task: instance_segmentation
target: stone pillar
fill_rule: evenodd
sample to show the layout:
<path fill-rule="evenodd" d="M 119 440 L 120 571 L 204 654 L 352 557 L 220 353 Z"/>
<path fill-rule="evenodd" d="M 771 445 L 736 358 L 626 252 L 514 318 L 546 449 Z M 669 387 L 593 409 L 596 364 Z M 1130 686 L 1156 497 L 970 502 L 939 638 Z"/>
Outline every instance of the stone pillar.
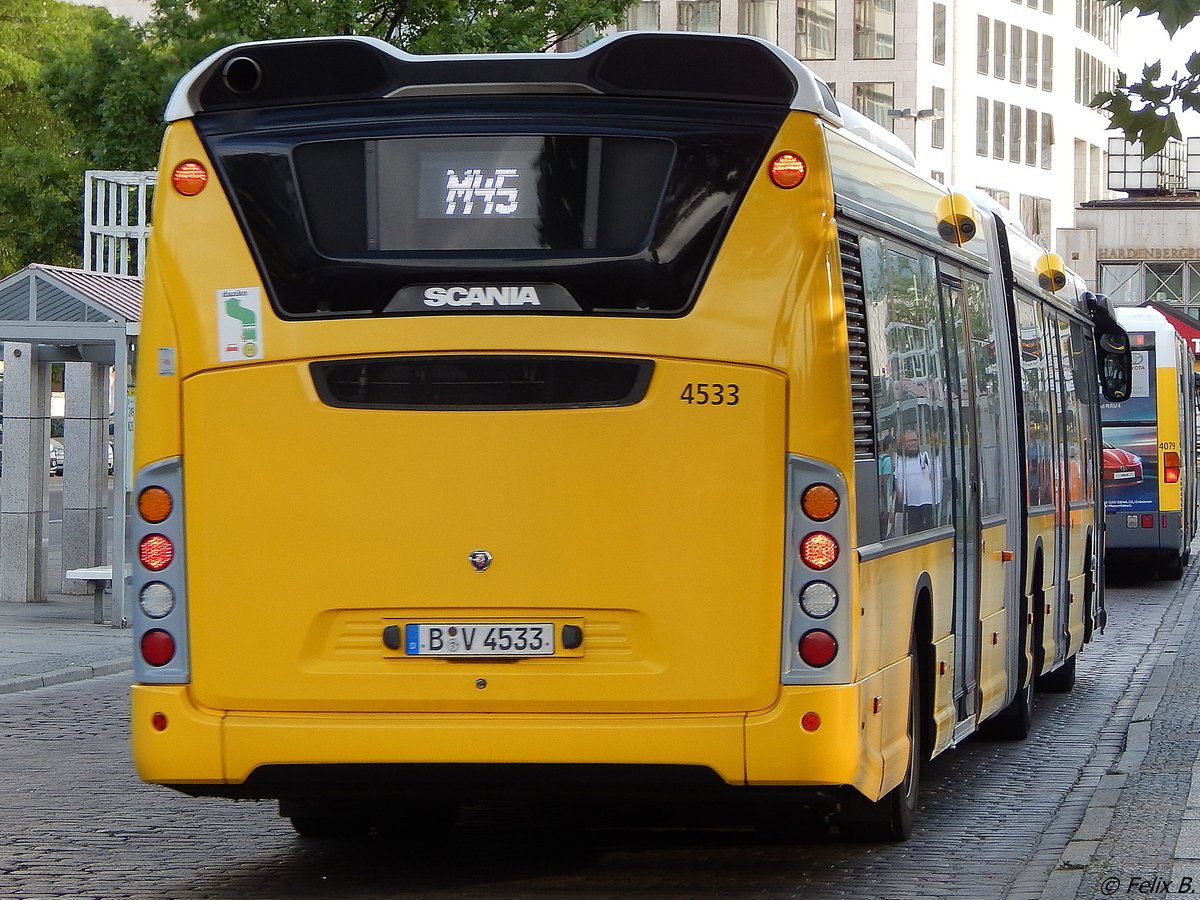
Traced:
<path fill-rule="evenodd" d="M 84 362 L 65 364 L 64 474 L 63 479 L 62 543 L 62 567 L 56 574 L 64 594 L 89 594 L 93 589 L 87 582 L 63 578 L 65 571 L 106 564 L 103 530 L 107 489 L 107 401 L 108 367 Z"/>
<path fill-rule="evenodd" d="M 47 602 L 49 502 L 48 463 L 50 380 L 49 364 L 37 363 L 31 344 L 4 342 L 4 393 L 3 490 L 0 494 L 0 600 L 12 602 Z"/>

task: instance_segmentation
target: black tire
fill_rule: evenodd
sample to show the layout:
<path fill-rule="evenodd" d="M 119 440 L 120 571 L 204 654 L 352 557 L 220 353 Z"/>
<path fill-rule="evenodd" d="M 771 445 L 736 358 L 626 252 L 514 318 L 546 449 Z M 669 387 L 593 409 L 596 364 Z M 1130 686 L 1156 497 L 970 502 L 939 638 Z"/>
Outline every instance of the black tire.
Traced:
<path fill-rule="evenodd" d="M 1159 578 L 1163 580 L 1180 580 L 1183 576 L 1185 565 L 1185 558 L 1181 555 L 1174 555 L 1168 559 L 1161 561 L 1158 567 L 1157 573 Z"/>
<path fill-rule="evenodd" d="M 1071 657 L 1058 669 L 1039 677 L 1037 686 L 1039 690 L 1050 693 L 1069 693 L 1076 684 L 1076 669 L 1077 655 Z"/>
<path fill-rule="evenodd" d="M 296 833 L 304 838 L 319 839 L 343 839 L 358 838 L 366 835 L 370 829 L 370 821 L 365 818 L 346 816 L 318 815 L 296 815 L 288 817 Z"/>
<path fill-rule="evenodd" d="M 979 730 L 980 736 L 988 740 L 1009 741 L 1018 741 L 1026 739 L 1031 732 L 1034 689 L 1034 682 L 1031 678 L 1027 685 L 1019 690 L 1017 694 L 1007 707 L 995 716 L 982 724 Z"/>

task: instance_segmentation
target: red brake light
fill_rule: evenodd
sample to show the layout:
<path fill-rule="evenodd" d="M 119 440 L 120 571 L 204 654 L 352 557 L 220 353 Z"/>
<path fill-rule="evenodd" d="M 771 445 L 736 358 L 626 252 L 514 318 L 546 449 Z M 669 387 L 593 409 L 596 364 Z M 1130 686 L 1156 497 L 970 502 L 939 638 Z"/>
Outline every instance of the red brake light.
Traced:
<path fill-rule="evenodd" d="M 139 557 L 142 564 L 147 568 L 153 571 L 160 571 L 172 562 L 174 549 L 171 540 L 162 534 L 151 534 L 142 538 L 139 545 Z"/>
<path fill-rule="evenodd" d="M 168 663 L 173 657 L 175 653 L 175 641 L 169 633 L 161 629 L 151 629 L 143 635 L 140 643 L 142 658 L 152 666 L 162 666 Z"/>
<path fill-rule="evenodd" d="M 805 536 L 800 546 L 800 557 L 811 569 L 822 570 L 827 569 L 835 563 L 839 554 L 839 550 L 836 540 L 829 534 L 822 532 L 814 532 Z"/>
<path fill-rule="evenodd" d="M 838 653 L 838 644 L 836 639 L 830 632 L 820 629 L 815 629 L 808 632 L 801 638 L 798 649 L 800 657 L 807 665 L 817 668 L 823 667 L 831 663 Z"/>

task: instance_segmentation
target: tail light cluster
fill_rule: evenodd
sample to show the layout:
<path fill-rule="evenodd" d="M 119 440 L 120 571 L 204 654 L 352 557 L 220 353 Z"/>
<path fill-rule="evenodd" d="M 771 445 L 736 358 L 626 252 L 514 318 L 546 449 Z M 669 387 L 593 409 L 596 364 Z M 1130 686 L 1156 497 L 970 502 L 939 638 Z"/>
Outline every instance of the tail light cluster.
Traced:
<path fill-rule="evenodd" d="M 189 679 L 186 602 L 186 569 L 184 565 L 181 464 L 177 458 L 150 466 L 139 473 L 135 487 L 135 508 L 130 527 L 130 557 L 135 560 L 131 581 L 135 646 L 135 679 L 143 683 L 182 683 Z"/>
<path fill-rule="evenodd" d="M 849 511 L 846 507 L 847 490 L 844 479 L 836 469 L 814 460 L 789 455 L 787 467 L 787 536 L 784 586 L 782 668 L 781 679 L 786 685 L 847 682 L 851 674 L 849 644 L 851 628 L 851 610 L 849 566 Z"/>
<path fill-rule="evenodd" d="M 1179 483 L 1180 479 L 1181 460 L 1179 453 L 1172 451 L 1166 451 L 1163 455 L 1163 481 L 1167 484 L 1174 484 Z"/>

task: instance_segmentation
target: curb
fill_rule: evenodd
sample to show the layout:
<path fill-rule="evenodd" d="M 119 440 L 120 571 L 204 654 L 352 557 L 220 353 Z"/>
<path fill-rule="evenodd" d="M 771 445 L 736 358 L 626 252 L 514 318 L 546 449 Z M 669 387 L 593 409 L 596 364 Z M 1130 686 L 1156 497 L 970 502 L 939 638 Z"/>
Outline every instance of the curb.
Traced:
<path fill-rule="evenodd" d="M 89 665 L 74 666 L 39 675 L 21 676 L 0 681 L 0 695 L 22 692 L 114 674 L 132 670 L 132 659 L 117 659 Z"/>

